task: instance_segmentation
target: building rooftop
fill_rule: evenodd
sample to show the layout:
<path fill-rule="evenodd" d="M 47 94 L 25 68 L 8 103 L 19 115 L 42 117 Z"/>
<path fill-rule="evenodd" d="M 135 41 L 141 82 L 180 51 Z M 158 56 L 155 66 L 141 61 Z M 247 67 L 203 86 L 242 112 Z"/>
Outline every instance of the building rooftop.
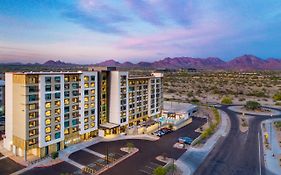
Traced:
<path fill-rule="evenodd" d="M 196 108 L 197 108 L 197 106 L 189 103 L 182 103 L 176 102 L 164 101 L 163 104 L 163 110 L 166 111 L 174 113 L 185 113 L 190 110 Z"/>
<path fill-rule="evenodd" d="M 41 72 L 43 71 L 38 72 L 34 72 L 30 71 L 31 72 L 9 72 L 7 73 L 17 74 L 32 75 L 49 75 L 64 74 L 81 74 L 82 72 L 83 71 L 71 72 L 67 71 L 55 72 L 52 71 L 48 72 Z"/>

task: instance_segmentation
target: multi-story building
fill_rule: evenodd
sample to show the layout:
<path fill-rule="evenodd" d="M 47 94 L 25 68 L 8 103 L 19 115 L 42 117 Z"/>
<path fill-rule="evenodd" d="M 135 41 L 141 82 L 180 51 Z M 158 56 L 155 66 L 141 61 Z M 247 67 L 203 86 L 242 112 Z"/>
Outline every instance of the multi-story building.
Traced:
<path fill-rule="evenodd" d="M 61 150 L 68 146 L 93 137 L 98 135 L 103 136 L 125 132 L 128 125 L 137 125 L 142 121 L 154 116 L 159 116 L 162 106 L 162 92 L 161 88 L 162 78 L 162 74 L 154 74 L 150 77 L 129 78 L 128 72 L 117 71 L 116 68 L 95 68 L 94 70 L 85 72 L 34 72 L 6 73 L 5 80 L 6 78 L 6 130 L 4 142 L 4 147 L 17 155 L 26 157 L 30 154 L 40 157 L 43 157 L 53 152 Z"/>
<path fill-rule="evenodd" d="M 5 81 L 4 80 L 0 80 L 0 107 L 2 111 L 2 114 L 4 112 L 5 100 Z"/>

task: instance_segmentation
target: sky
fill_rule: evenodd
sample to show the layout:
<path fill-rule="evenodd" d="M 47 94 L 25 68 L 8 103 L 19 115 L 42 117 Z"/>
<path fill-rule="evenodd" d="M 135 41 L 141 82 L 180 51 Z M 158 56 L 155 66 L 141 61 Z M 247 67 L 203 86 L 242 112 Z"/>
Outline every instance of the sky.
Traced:
<path fill-rule="evenodd" d="M 122 62 L 130 61 L 135 63 L 141 61 L 152 61 L 170 57 L 188 56 L 193 57 L 217 57 L 226 60 L 246 54 L 252 54 L 262 58 L 281 58 L 281 0 L 276 0 L 0 0 L 0 62 L 36 62 L 41 63 L 51 59 L 84 64 L 101 62 L 105 60 L 112 59 Z"/>

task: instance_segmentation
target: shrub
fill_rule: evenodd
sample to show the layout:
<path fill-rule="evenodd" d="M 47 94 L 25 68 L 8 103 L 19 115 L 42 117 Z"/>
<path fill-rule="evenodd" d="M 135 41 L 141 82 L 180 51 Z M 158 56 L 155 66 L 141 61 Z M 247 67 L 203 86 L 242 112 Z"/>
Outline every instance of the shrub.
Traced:
<path fill-rule="evenodd" d="M 153 175 L 166 175 L 167 174 L 167 170 L 163 167 L 159 166 L 160 167 L 155 168 L 153 172 Z"/>
<path fill-rule="evenodd" d="M 199 103 L 200 101 L 196 98 L 192 98 L 191 101 L 191 103 Z"/>
<path fill-rule="evenodd" d="M 275 95 L 274 93 L 273 100 L 278 101 L 280 101 L 281 99 L 281 92 L 277 92 Z"/>
<path fill-rule="evenodd" d="M 228 96 L 224 97 L 223 98 L 221 101 L 222 104 L 228 105 L 232 104 L 232 98 L 230 97 L 226 97 Z"/>
<path fill-rule="evenodd" d="M 256 110 L 261 108 L 261 104 L 255 101 L 247 101 L 245 107 L 247 110 Z"/>
<path fill-rule="evenodd" d="M 51 152 L 51 157 L 52 159 L 56 159 L 59 155 L 59 152 L 53 152 L 52 154 Z"/>

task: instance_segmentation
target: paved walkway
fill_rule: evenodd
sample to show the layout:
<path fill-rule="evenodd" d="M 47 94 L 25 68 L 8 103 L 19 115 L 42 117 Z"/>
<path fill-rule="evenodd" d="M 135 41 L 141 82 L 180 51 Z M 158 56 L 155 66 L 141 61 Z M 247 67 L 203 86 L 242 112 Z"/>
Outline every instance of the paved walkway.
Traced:
<path fill-rule="evenodd" d="M 219 128 L 214 135 L 210 137 L 204 145 L 203 147 L 199 148 L 191 147 L 175 162 L 178 167 L 185 173 L 185 175 L 193 174 L 198 167 L 204 160 L 215 145 L 219 138 L 224 137 L 228 134 L 230 127 L 230 122 L 228 117 L 226 113 L 222 111 L 220 111 L 221 117 L 222 120 Z"/>
<path fill-rule="evenodd" d="M 105 158 L 106 156 L 97 152 L 94 151 L 87 148 L 84 148 L 86 149 L 82 149 L 85 151 L 96 156 L 101 158 Z"/>
<path fill-rule="evenodd" d="M 262 123 L 264 123 L 266 128 L 266 132 L 268 133 L 269 137 L 268 142 L 269 140 L 269 144 L 272 149 L 267 149 L 264 147 L 264 154 L 265 166 L 272 172 L 268 173 L 280 174 L 281 171 L 281 167 L 278 159 L 278 155 L 281 155 L 281 149 L 277 140 L 275 129 L 274 130 L 273 123 L 276 121 L 280 121 L 280 119 L 271 119 L 263 122 Z M 262 132 L 263 144 L 264 142 L 264 132 L 262 128 Z M 272 154 L 276 155 L 273 158 Z M 264 124 L 260 125 L 262 126 Z"/>

